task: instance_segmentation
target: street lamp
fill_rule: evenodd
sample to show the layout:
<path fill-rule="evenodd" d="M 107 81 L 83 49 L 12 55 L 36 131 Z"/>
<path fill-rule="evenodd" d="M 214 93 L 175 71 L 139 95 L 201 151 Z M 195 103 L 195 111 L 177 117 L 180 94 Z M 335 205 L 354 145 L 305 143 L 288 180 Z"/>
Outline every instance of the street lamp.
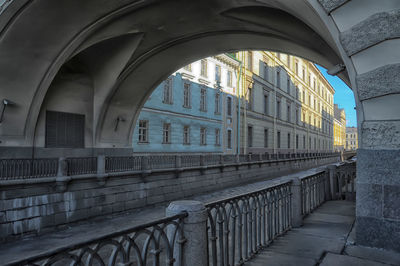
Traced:
<path fill-rule="evenodd" d="M 0 123 L 2 123 L 5 111 L 7 106 L 11 106 L 16 104 L 15 103 L 7 99 L 4 99 L 2 100 L 3 106 L 0 117 Z"/>

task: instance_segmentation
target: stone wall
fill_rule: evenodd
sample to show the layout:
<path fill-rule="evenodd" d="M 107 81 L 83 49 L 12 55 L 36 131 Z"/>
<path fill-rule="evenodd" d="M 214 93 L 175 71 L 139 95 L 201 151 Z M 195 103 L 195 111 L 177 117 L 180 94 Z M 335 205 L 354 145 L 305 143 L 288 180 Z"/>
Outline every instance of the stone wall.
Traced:
<path fill-rule="evenodd" d="M 134 174 L 120 173 L 99 176 L 95 175 L 76 176 L 61 178 L 45 178 L 5 181 L 0 181 L 0 239 L 4 241 L 28 234 L 38 234 L 54 229 L 59 226 L 96 217 L 113 214 L 168 202 L 247 183 L 263 180 L 339 161 L 338 155 L 321 158 L 312 158 L 290 159 L 277 161 L 241 163 L 224 166 L 210 166 L 194 167 L 179 171 L 177 169 L 150 171 L 145 175 L 141 173 Z M 106 176 L 106 182 L 102 177 Z"/>

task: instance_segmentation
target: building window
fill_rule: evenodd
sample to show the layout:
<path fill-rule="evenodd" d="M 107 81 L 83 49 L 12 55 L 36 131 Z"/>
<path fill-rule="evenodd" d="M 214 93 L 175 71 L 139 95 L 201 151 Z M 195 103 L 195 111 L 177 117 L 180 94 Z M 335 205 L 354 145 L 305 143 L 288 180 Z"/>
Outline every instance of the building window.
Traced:
<path fill-rule="evenodd" d="M 206 145 L 206 128 L 202 127 L 200 129 L 200 145 Z"/>
<path fill-rule="evenodd" d="M 317 79 L 313 78 L 313 88 L 315 91 L 316 87 L 316 80 Z"/>
<path fill-rule="evenodd" d="M 306 149 L 306 138 L 304 134 L 303 139 L 303 149 Z"/>
<path fill-rule="evenodd" d="M 302 98 L 303 102 L 304 104 L 306 99 L 305 95 L 305 91 L 303 90 L 302 94 L 303 94 Z"/>
<path fill-rule="evenodd" d="M 300 89 L 296 88 L 296 99 L 299 99 L 299 90 Z"/>
<path fill-rule="evenodd" d="M 305 75 L 306 71 L 304 66 L 302 69 L 302 78 L 304 82 L 305 80 Z"/>
<path fill-rule="evenodd" d="M 170 77 L 165 81 L 164 85 L 163 98 L 163 103 L 170 104 L 174 103 L 173 102 L 172 93 L 172 78 Z"/>
<path fill-rule="evenodd" d="M 290 57 L 291 56 L 287 55 L 287 65 L 289 69 L 290 67 Z"/>
<path fill-rule="evenodd" d="M 191 64 L 189 64 L 185 66 L 184 69 L 184 70 L 189 71 L 191 72 L 192 70 L 192 68 Z"/>
<path fill-rule="evenodd" d="M 309 137 L 309 148 L 311 151 L 312 146 L 311 148 L 311 137 Z"/>
<path fill-rule="evenodd" d="M 295 64 L 295 73 L 298 77 L 299 73 L 298 62 L 296 59 Z"/>
<path fill-rule="evenodd" d="M 232 87 L 232 71 L 229 71 L 228 69 L 227 74 L 227 85 L 228 87 Z"/>
<path fill-rule="evenodd" d="M 183 144 L 185 145 L 189 145 L 190 143 L 190 127 L 188 126 L 184 126 L 183 129 Z"/>
<path fill-rule="evenodd" d="M 268 115 L 268 95 L 264 95 L 264 114 L 267 115 Z"/>
<path fill-rule="evenodd" d="M 221 82 L 221 66 L 217 65 L 215 65 L 215 78 L 216 82 Z"/>
<path fill-rule="evenodd" d="M 228 116 L 232 116 L 232 99 L 231 97 L 227 97 L 227 114 Z"/>
<path fill-rule="evenodd" d="M 269 73 L 268 68 L 269 68 L 267 63 L 265 63 L 264 66 L 264 78 L 267 82 L 269 80 L 269 76 L 268 78 Z"/>
<path fill-rule="evenodd" d="M 232 149 L 232 130 L 228 129 L 227 132 L 227 145 L 228 149 Z"/>
<path fill-rule="evenodd" d="M 171 142 L 171 124 L 169 123 L 164 123 L 163 126 L 163 143 L 166 144 L 170 144 Z"/>
<path fill-rule="evenodd" d="M 220 129 L 216 128 L 218 129 L 215 129 L 215 144 L 216 146 L 220 146 Z"/>
<path fill-rule="evenodd" d="M 297 126 L 299 123 L 299 111 L 296 107 L 296 112 L 295 113 L 296 119 L 295 117 L 296 121 Z"/>
<path fill-rule="evenodd" d="M 220 114 L 220 93 L 216 93 L 215 96 L 215 114 Z"/>
<path fill-rule="evenodd" d="M 281 100 L 279 99 L 277 99 L 276 104 L 276 118 L 279 118 L 280 120 L 281 116 Z"/>
<path fill-rule="evenodd" d="M 290 96 L 291 89 L 290 91 L 290 79 L 288 76 L 287 81 L 287 92 Z"/>
<path fill-rule="evenodd" d="M 268 146 L 268 129 L 264 129 L 264 147 L 267 148 Z"/>
<path fill-rule="evenodd" d="M 252 88 L 249 87 L 248 90 L 248 104 L 247 106 L 248 110 L 253 110 L 252 101 L 253 101 Z"/>
<path fill-rule="evenodd" d="M 183 98 L 184 96 L 183 103 L 183 107 L 187 108 L 191 108 L 191 88 L 189 83 L 184 83 L 184 91 Z"/>
<path fill-rule="evenodd" d="M 290 122 L 291 122 L 291 107 L 289 103 L 287 106 L 287 121 Z"/>
<path fill-rule="evenodd" d="M 202 59 L 201 62 L 201 71 L 200 75 L 203 77 L 208 77 L 207 68 L 207 61 L 206 59 Z"/>
<path fill-rule="evenodd" d="M 206 112 L 207 110 L 207 99 L 206 101 L 207 96 L 207 92 L 206 88 L 202 87 L 204 88 L 201 88 L 200 107 L 200 111 Z"/>
<path fill-rule="evenodd" d="M 49 148 L 84 148 L 85 128 L 85 115 L 61 112 L 50 111 L 46 111 L 45 143 L 45 146 Z"/>
<path fill-rule="evenodd" d="M 248 126 L 248 147 L 252 147 L 253 145 L 253 128 L 252 126 Z"/>
<path fill-rule="evenodd" d="M 287 138 L 287 146 L 289 150 L 291 147 L 291 135 L 292 134 L 288 133 Z"/>
<path fill-rule="evenodd" d="M 277 133 L 277 148 L 281 148 L 281 133 L 279 130 Z"/>
<path fill-rule="evenodd" d="M 276 73 L 276 80 L 277 78 L 276 83 L 276 85 L 279 89 L 281 87 L 280 78 L 280 70 L 278 69 Z"/>
<path fill-rule="evenodd" d="M 299 149 L 299 137 L 300 136 L 296 135 L 296 149 Z"/>
<path fill-rule="evenodd" d="M 140 120 L 139 123 L 139 129 L 138 142 L 141 143 L 147 143 L 148 141 L 148 132 L 149 122 L 146 120 Z"/>
<path fill-rule="evenodd" d="M 249 71 L 252 71 L 253 69 L 253 56 L 252 52 L 248 51 L 250 52 L 247 52 L 247 67 Z"/>

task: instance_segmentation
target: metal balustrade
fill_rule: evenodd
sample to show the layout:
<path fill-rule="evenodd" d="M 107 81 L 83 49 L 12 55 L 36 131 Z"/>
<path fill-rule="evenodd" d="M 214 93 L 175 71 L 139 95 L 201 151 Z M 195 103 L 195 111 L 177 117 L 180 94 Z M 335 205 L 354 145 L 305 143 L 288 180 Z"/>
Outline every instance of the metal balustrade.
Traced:
<path fill-rule="evenodd" d="M 183 213 L 161 219 L 145 224 L 96 238 L 87 242 L 82 242 L 78 244 L 72 244 L 60 250 L 52 251 L 15 263 L 15 265 L 107 265 L 113 266 L 116 265 L 172 265 L 185 266 L 174 262 L 182 262 L 182 258 L 184 250 L 185 237 L 183 233 L 183 219 L 189 215 L 185 211 Z"/>
<path fill-rule="evenodd" d="M 73 175 L 92 174 L 97 172 L 97 157 L 83 157 L 79 158 L 68 158 L 66 159 L 67 165 L 67 175 L 69 176 Z"/>
<path fill-rule="evenodd" d="M 45 158 L 41 159 L 0 159 L 0 179 L 5 180 L 10 180 L 31 178 L 35 178 L 55 176 L 58 170 L 58 158 Z"/>
<path fill-rule="evenodd" d="M 240 265 L 251 258 L 261 249 L 267 246 L 274 238 L 290 229 L 291 225 L 291 181 L 285 183 L 250 193 L 207 204 L 206 207 L 208 215 L 207 225 L 208 243 L 207 247 L 209 264 L 214 266 L 221 265 Z"/>
<path fill-rule="evenodd" d="M 301 204 L 302 216 L 306 215 L 310 213 L 319 206 L 326 200 L 326 196 L 325 185 L 328 180 L 328 174 L 324 171 L 306 177 L 301 179 Z"/>
<path fill-rule="evenodd" d="M 223 158 L 223 162 L 226 163 L 235 163 L 236 159 L 236 155 L 224 155 Z"/>
<path fill-rule="evenodd" d="M 221 155 L 206 155 L 205 160 L 206 165 L 216 165 L 220 164 Z"/>
<path fill-rule="evenodd" d="M 106 157 L 105 160 L 105 171 L 106 173 L 115 172 L 134 171 L 138 171 L 142 169 L 142 157 L 140 156 L 130 156 L 128 157 Z"/>
<path fill-rule="evenodd" d="M 150 156 L 149 157 L 149 163 L 150 169 L 162 169 L 175 168 L 176 164 L 176 156 L 174 155 L 152 155 Z"/>
<path fill-rule="evenodd" d="M 183 155 L 181 160 L 182 164 L 182 167 L 195 167 L 200 166 L 200 155 Z"/>

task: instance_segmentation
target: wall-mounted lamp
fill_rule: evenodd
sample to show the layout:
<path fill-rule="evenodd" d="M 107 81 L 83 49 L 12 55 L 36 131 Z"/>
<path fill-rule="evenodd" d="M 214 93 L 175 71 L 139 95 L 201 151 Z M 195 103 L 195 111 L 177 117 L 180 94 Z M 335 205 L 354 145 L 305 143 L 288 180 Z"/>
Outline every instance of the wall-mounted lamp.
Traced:
<path fill-rule="evenodd" d="M 119 123 L 120 122 L 125 122 L 126 121 L 122 116 L 118 116 L 116 119 L 116 123 L 114 131 L 117 131 Z"/>
<path fill-rule="evenodd" d="M 345 66 L 344 64 L 338 64 L 334 66 L 327 71 L 328 74 L 334 76 L 344 71 L 346 67 Z"/>
<path fill-rule="evenodd" d="M 2 102 L 3 106 L 0 116 L 0 123 L 2 123 L 5 111 L 7 106 L 11 106 L 16 104 L 15 103 L 7 99 L 3 99 Z"/>

